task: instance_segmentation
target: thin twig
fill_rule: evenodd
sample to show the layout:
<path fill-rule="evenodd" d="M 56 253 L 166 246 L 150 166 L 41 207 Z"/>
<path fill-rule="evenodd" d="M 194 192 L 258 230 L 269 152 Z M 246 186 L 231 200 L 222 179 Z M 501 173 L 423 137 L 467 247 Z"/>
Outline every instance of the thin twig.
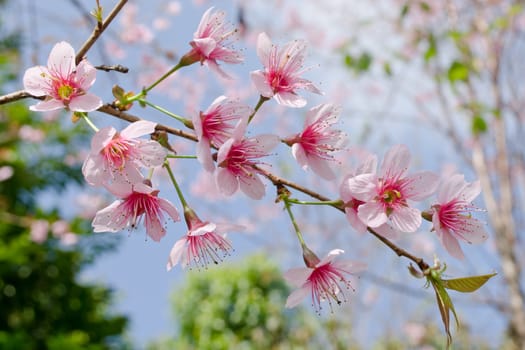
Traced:
<path fill-rule="evenodd" d="M 90 36 L 82 46 L 79 50 L 76 56 L 75 60 L 77 64 L 80 63 L 88 51 L 97 40 L 104 31 L 121 10 L 128 0 L 120 0 L 119 2 L 113 9 L 108 16 L 101 25 L 97 25 Z"/>
<path fill-rule="evenodd" d="M 44 97 L 37 97 L 30 94 L 23 90 L 19 90 L 2 96 L 0 96 L 0 105 L 9 103 L 17 101 L 22 99 L 29 98 L 40 99 L 44 99 Z"/>

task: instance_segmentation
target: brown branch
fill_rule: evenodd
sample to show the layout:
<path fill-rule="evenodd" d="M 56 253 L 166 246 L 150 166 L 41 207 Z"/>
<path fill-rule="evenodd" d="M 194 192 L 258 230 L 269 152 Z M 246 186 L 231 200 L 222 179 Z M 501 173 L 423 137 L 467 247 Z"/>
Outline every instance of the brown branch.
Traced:
<path fill-rule="evenodd" d="M 113 9 L 108 16 L 101 25 L 97 24 L 89 38 L 86 41 L 79 50 L 76 56 L 75 60 L 77 64 L 79 64 L 92 46 L 121 10 L 128 0 L 120 0 L 119 2 Z"/>
<path fill-rule="evenodd" d="M 129 69 L 126 67 L 119 64 L 115 65 L 101 65 L 93 67 L 96 68 L 98 70 L 102 70 L 107 72 L 112 71 L 116 71 L 120 73 L 128 73 Z"/>
<path fill-rule="evenodd" d="M 40 99 L 40 100 L 45 98 L 43 97 L 37 97 L 30 94 L 23 90 L 19 90 L 2 96 L 0 96 L 0 105 L 9 103 L 17 101 L 22 99 L 29 98 Z"/>

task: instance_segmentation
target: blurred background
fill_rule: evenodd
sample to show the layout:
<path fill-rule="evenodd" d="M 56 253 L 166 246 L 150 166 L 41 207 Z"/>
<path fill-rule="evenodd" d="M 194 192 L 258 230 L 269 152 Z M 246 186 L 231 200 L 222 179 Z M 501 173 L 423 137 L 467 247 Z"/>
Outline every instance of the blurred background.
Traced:
<path fill-rule="evenodd" d="M 226 11 L 228 20 L 241 29 L 236 45 L 246 57 L 243 65 L 222 67 L 235 78 L 225 81 L 197 64 L 179 71 L 149 94 L 150 101 L 188 118 L 205 108 L 222 93 L 254 106 L 259 96 L 249 80 L 249 71 L 262 68 L 254 50 L 257 34 L 264 30 L 279 46 L 298 37 L 309 42 L 305 76 L 324 91 L 323 97 L 304 93 L 310 108 L 320 103 L 342 104 L 341 125 L 349 137 L 348 149 L 335 155 L 342 168 L 337 181 L 327 182 L 301 170 L 283 145 L 268 161 L 276 173 L 315 189 L 331 198 L 337 198 L 341 180 L 369 151 L 382 156 L 389 147 L 402 142 L 411 148 L 413 171 L 427 169 L 446 176 L 456 172 L 464 173 L 467 181 L 482 180 L 483 194 L 474 204 L 487 210 L 479 213 L 492 237 L 481 246 L 464 246 L 466 258 L 463 262 L 448 256 L 428 226 L 395 242 L 430 263 L 435 256 L 447 264 L 449 278 L 495 272 L 499 274 L 474 294 L 451 293 L 462 327 L 453 331 L 455 349 L 525 349 L 524 209 L 525 9 L 519 0 L 458 0 L 436 1 L 406 0 L 335 0 L 197 1 L 130 1 L 87 55 L 92 65 L 122 64 L 130 69 L 128 74 L 98 71 L 94 92 L 106 102 L 112 102 L 111 87 L 116 84 L 136 92 L 170 69 L 189 48 L 189 43 L 203 13 L 211 6 Z M 226 198 L 217 193 L 209 176 L 192 160 L 176 160 L 172 165 L 188 199 L 201 218 L 245 225 L 246 233 L 229 235 L 236 250 L 219 265 L 203 270 L 183 270 L 178 267 L 168 273 L 165 267 L 172 244 L 187 231 L 183 223 L 169 223 L 167 235 L 160 244 L 147 239 L 143 229 L 110 234 L 92 234 L 90 222 L 96 212 L 114 200 L 106 193 L 84 185 L 80 168 L 89 148 L 91 132 L 83 123 L 73 124 L 69 112 L 34 114 L 26 107 L 35 101 L 21 101 L 0 106 L 0 349 L 444 349 L 446 342 L 433 292 L 407 273 L 406 263 L 371 236 L 355 234 L 341 213 L 321 207 L 297 207 L 297 217 L 308 244 L 322 257 L 334 247 L 346 250 L 345 258 L 369 263 L 347 303 L 317 316 L 307 301 L 294 310 L 283 309 L 289 288 L 282 278 L 282 271 L 303 265 L 300 249 L 280 204 L 275 204 L 271 185 L 264 200 L 253 202 L 241 195 Z M 21 89 L 24 69 L 46 63 L 50 48 L 63 39 L 79 49 L 96 25 L 90 13 L 96 6 L 96 0 L 0 0 L 0 95 Z M 285 136 L 301 131 L 307 109 L 289 110 L 269 101 L 254 120 L 252 134 L 270 132 Z M 167 125 L 180 126 L 156 111 L 135 106 L 129 113 Z M 100 113 L 90 113 L 97 126 L 125 127 L 126 123 Z M 194 144 L 172 137 L 169 142 L 181 154 L 194 154 Z M 179 203 L 166 178 L 157 177 L 162 196 Z M 99 1 L 106 15 L 118 1 L 103 0 Z"/>

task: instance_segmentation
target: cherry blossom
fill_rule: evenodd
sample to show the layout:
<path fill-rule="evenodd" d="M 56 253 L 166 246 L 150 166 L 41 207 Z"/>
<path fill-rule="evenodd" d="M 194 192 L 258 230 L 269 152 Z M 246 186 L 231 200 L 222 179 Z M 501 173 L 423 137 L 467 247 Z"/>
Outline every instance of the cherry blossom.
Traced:
<path fill-rule="evenodd" d="M 287 144 L 292 145 L 292 152 L 295 159 L 304 170 L 310 168 L 318 175 L 328 180 L 335 179 L 336 175 L 330 163 L 334 161 L 333 157 L 330 153 L 340 149 L 345 140 L 345 135 L 342 131 L 331 129 L 332 125 L 338 121 L 341 108 L 330 104 L 322 104 L 310 109 L 307 113 L 302 133 L 289 137 L 285 141 Z"/>
<path fill-rule="evenodd" d="M 188 227 L 188 231 L 185 236 L 178 240 L 174 245 L 170 253 L 167 265 L 167 270 L 169 271 L 180 262 L 182 267 L 184 268 L 193 264 L 198 267 L 206 267 L 211 263 L 217 264 L 222 261 L 224 256 L 228 255 L 232 248 L 231 244 L 225 237 L 225 232 L 244 229 L 242 226 L 230 224 L 220 224 L 201 221 L 191 209 L 191 215 L 185 215 Z"/>
<path fill-rule="evenodd" d="M 361 174 L 348 179 L 348 186 L 355 199 L 365 202 L 358 206 L 358 216 L 361 221 L 372 228 L 376 228 L 386 223 L 390 224 L 393 228 L 402 232 L 415 232 L 421 224 L 421 211 L 408 205 L 408 200 L 421 201 L 435 192 L 439 181 L 437 175 L 428 171 L 407 175 L 408 167 L 410 160 L 410 154 L 408 148 L 403 145 L 398 145 L 391 148 L 385 156 L 379 174 L 373 173 Z"/>
<path fill-rule="evenodd" d="M 285 272 L 284 277 L 289 283 L 299 288 L 291 293 L 287 299 L 285 307 L 292 308 L 298 305 L 306 296 L 311 295 L 313 306 L 318 313 L 322 310 L 321 301 L 328 300 L 331 309 L 334 300 L 338 305 L 347 300 L 343 289 L 353 289 L 346 275 L 358 273 L 366 269 L 366 265 L 362 263 L 348 260 L 334 261 L 335 257 L 345 252 L 340 249 L 334 249 L 328 253 L 328 255 L 321 260 L 312 252 L 308 250 L 309 254 L 303 254 L 307 267 L 303 268 L 295 268 Z"/>
<path fill-rule="evenodd" d="M 221 192 L 226 195 L 233 195 L 239 188 L 252 199 L 261 199 L 265 193 L 265 187 L 258 175 L 258 171 L 253 166 L 259 164 L 258 159 L 268 155 L 268 152 L 272 150 L 280 141 L 278 136 L 269 134 L 261 135 L 249 138 L 244 138 L 244 132 L 247 125 L 244 119 L 235 129 L 231 138 L 226 141 L 219 149 L 217 158 L 218 168 L 215 172 L 215 177 L 217 186 Z"/>
<path fill-rule="evenodd" d="M 200 62 L 207 65 L 211 69 L 225 78 L 230 78 L 219 66 L 217 61 L 221 61 L 232 64 L 243 63 L 243 58 L 239 52 L 231 48 L 231 41 L 237 34 L 237 29 L 233 28 L 225 19 L 225 11 L 214 12 L 211 6 L 203 15 L 199 25 L 190 44 L 193 49 L 182 57 L 181 62 L 188 64 L 196 62 Z"/>
<path fill-rule="evenodd" d="M 34 96 L 41 97 L 45 96 L 45 99 L 30 107 L 32 111 L 50 111 L 65 108 L 72 111 L 81 112 L 88 112 L 93 111 L 102 106 L 102 102 L 100 98 L 93 94 L 86 92 L 94 83 L 96 78 L 96 69 L 85 59 L 80 62 L 78 67 L 75 62 L 75 52 L 73 48 L 69 43 L 63 41 L 56 44 L 51 51 L 48 60 L 47 67 L 41 66 L 37 66 L 27 69 L 24 75 L 23 80 L 25 90 L 30 94 Z"/>
<path fill-rule="evenodd" d="M 463 175 L 456 174 L 444 181 L 439 190 L 437 196 L 437 203 L 432 206 L 433 215 L 432 216 L 433 228 L 441 242 L 448 252 L 453 256 L 459 259 L 463 259 L 464 255 L 460 246 L 458 240 L 462 240 L 471 243 L 481 243 L 485 241 L 488 236 L 484 228 L 484 224 L 478 220 L 471 216 L 470 212 L 478 210 L 470 203 L 480 194 L 481 190 L 479 181 L 471 183 L 466 182 Z"/>
<path fill-rule="evenodd" d="M 164 212 L 175 221 L 179 221 L 180 217 L 178 212 L 171 202 L 158 197 L 158 190 L 152 188 L 148 180 L 143 183 L 128 184 L 126 183 L 116 183 L 111 185 L 108 190 L 120 199 L 115 201 L 108 206 L 98 211 L 92 223 L 95 232 L 116 232 L 122 230 L 128 226 L 135 229 L 143 219 L 147 235 L 155 241 L 159 241 L 166 233 Z"/>
<path fill-rule="evenodd" d="M 138 137 L 150 134 L 154 132 L 156 123 L 148 121 L 142 120 L 130 124 L 119 133 L 112 127 L 107 127 L 100 130 L 93 136 L 91 144 L 91 150 L 82 167 L 82 171 L 87 182 L 92 185 L 100 186 L 111 181 L 116 181 L 125 180 L 131 183 L 141 181 L 142 177 L 139 168 L 140 166 L 149 167 L 161 166 L 165 159 L 167 152 L 157 141 L 137 139 Z"/>
<path fill-rule="evenodd" d="M 374 155 L 370 155 L 356 168 L 355 173 L 348 174 L 343 180 L 340 187 L 340 195 L 343 202 L 346 216 L 350 224 L 357 233 L 363 234 L 367 232 L 368 226 L 358 217 L 358 210 L 359 206 L 366 203 L 356 198 L 355 198 L 349 184 L 351 179 L 357 175 L 363 174 L 374 173 L 377 167 L 377 157 Z M 386 223 L 378 227 L 374 228 L 375 232 L 387 238 L 395 240 L 399 237 L 399 231 L 390 226 L 390 225 Z"/>
<path fill-rule="evenodd" d="M 220 147 L 230 138 L 235 127 L 240 120 L 244 118 L 248 118 L 253 111 L 251 107 L 242 104 L 236 101 L 230 100 L 225 96 L 220 96 L 210 105 L 206 111 L 202 112 L 198 115 L 193 115 L 193 125 L 198 138 L 197 149 L 197 158 L 206 170 L 211 171 L 215 169 L 210 146 Z"/>
<path fill-rule="evenodd" d="M 296 94 L 296 90 L 303 89 L 319 94 L 323 93 L 315 87 L 311 81 L 301 78 L 305 70 L 303 64 L 306 47 L 306 42 L 302 40 L 297 40 L 287 43 L 282 49 L 272 44 L 270 39 L 265 32 L 259 34 L 257 41 L 257 54 L 265 69 L 251 72 L 251 78 L 254 84 L 261 95 L 268 98 L 273 97 L 279 104 L 290 107 L 302 107 L 306 105 L 306 100 L 302 97 Z"/>

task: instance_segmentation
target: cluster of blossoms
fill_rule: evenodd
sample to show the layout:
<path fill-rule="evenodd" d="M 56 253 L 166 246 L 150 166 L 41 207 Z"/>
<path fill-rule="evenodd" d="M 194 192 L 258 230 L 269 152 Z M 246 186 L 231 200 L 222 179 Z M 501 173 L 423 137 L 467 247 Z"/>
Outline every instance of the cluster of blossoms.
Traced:
<path fill-rule="evenodd" d="M 166 217 L 179 222 L 179 212 L 171 202 L 158 196 L 159 190 L 153 187 L 150 177 L 143 176 L 144 170 L 165 166 L 180 198 L 188 231 L 171 249 L 167 266 L 168 271 L 175 265 L 205 267 L 211 263 L 218 263 L 233 248 L 225 236 L 226 232 L 243 229 L 236 225 L 202 221 L 184 199 L 166 160 L 170 151 L 157 141 L 142 138 L 155 132 L 156 123 L 143 120 L 131 124 L 121 131 L 110 126 L 96 131 L 91 143 L 91 150 L 82 167 L 84 178 L 91 185 L 105 188 L 118 199 L 96 213 L 92 224 L 95 232 L 115 232 L 144 223 L 148 237 L 159 242 L 166 234 Z M 458 242 L 478 243 L 488 238 L 481 223 L 469 214 L 476 209 L 470 202 L 480 193 L 479 182 L 467 183 L 461 175 L 454 175 L 442 181 L 437 200 L 427 211 L 422 212 L 412 204 L 425 200 L 437 191 L 440 181 L 438 176 L 430 172 L 408 173 L 410 154 L 406 145 L 396 145 L 387 152 L 378 171 L 376 156 L 369 157 L 351 174 L 345 176 L 340 187 L 340 198 L 350 225 L 359 233 L 371 230 L 389 239 L 396 239 L 400 234 L 418 231 L 424 217 L 433 223 L 432 229 L 452 256 L 462 259 L 463 253 Z M 247 129 L 257 111 L 226 96 L 220 96 L 206 109 L 184 123 L 193 129 L 197 138 L 196 155 L 203 168 L 213 174 L 218 190 L 229 197 L 239 190 L 252 199 L 259 200 L 265 196 L 263 161 L 280 143 L 289 146 L 296 161 L 305 170 L 309 169 L 322 178 L 333 181 L 337 178 L 333 153 L 345 146 L 346 138 L 343 132 L 334 128 L 342 109 L 332 104 L 321 104 L 308 110 L 302 131 L 283 138 L 271 133 L 247 137 Z M 84 59 L 76 66 L 74 49 L 63 41 L 54 47 L 49 57 L 48 66 L 29 68 L 23 78 L 27 93 L 46 98 L 31 108 L 40 111 L 62 108 L 82 113 L 94 111 L 102 105 L 102 101 L 87 91 L 95 81 L 95 68 Z M 279 105 L 295 108 L 304 107 L 308 101 L 297 93 L 300 89 L 321 94 L 312 82 L 303 78 L 306 42 L 293 41 L 281 47 L 273 44 L 267 34 L 260 33 L 257 42 L 257 54 L 264 68 L 251 72 L 251 79 L 261 96 L 259 105 L 273 98 Z M 307 295 L 311 295 L 314 308 L 319 311 L 323 300 L 339 304 L 346 299 L 344 288 L 352 288 L 347 276 L 359 273 L 366 268 L 363 263 L 334 259 L 344 251 L 334 248 L 322 261 L 301 240 L 305 267 L 286 271 L 285 278 L 299 288 L 288 297 L 286 307 L 294 307 Z M 237 31 L 224 22 L 225 14 L 211 9 L 204 14 L 192 41 L 190 51 L 182 57 L 176 69 L 197 62 L 206 65 L 223 76 L 228 76 L 217 63 L 241 63 L 243 57 L 231 47 L 231 41 Z"/>

